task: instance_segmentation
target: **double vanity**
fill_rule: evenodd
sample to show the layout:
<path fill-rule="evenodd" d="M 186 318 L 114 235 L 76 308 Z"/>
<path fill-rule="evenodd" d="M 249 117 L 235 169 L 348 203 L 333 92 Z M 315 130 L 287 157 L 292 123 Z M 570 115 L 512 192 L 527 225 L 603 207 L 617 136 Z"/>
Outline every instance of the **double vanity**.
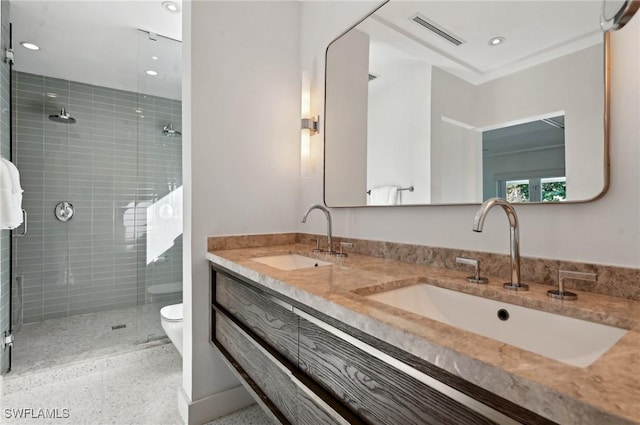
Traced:
<path fill-rule="evenodd" d="M 325 58 L 324 129 L 324 205 L 311 205 L 301 222 L 316 208 L 328 218 L 326 254 L 304 234 L 210 238 L 207 257 L 211 264 L 211 340 L 253 396 L 276 421 L 285 424 L 557 424 L 606 425 L 640 423 L 640 270 L 524 257 L 521 270 L 517 216 L 510 202 L 555 204 L 597 200 L 609 187 L 609 36 L 600 30 L 620 29 L 638 9 L 640 2 L 412 2 L 388 1 L 328 45 Z M 485 253 L 357 240 L 332 240 L 329 207 L 481 204 L 472 229 L 481 233 L 485 215 L 495 204 L 502 207 L 510 220 L 510 258 Z M 468 265 L 476 266 L 476 274 L 469 277 Z M 303 129 L 308 129 L 309 118 L 303 117 Z M 488 275 L 481 276 L 479 262 Z"/>
<path fill-rule="evenodd" d="M 497 423 L 623 424 L 640 422 L 640 383 L 637 378 L 640 343 L 640 302 L 579 291 L 578 301 L 555 300 L 546 295 L 549 286 L 529 281 L 529 291 L 509 291 L 502 287 L 505 279 L 490 276 L 488 285 L 468 283 L 466 272 L 351 253 L 346 257 L 327 256 L 294 238 L 284 244 L 256 238 L 233 244 L 219 244 L 206 254 L 211 264 L 211 339 L 259 402 L 281 423 L 320 424 L 364 423 L 387 424 L 446 423 L 450 424 Z"/>

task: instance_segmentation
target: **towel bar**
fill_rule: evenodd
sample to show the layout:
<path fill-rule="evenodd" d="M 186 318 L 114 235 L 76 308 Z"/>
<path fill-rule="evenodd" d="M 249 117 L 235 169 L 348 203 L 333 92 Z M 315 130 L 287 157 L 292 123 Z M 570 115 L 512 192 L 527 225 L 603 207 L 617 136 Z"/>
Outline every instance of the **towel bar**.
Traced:
<path fill-rule="evenodd" d="M 412 184 L 411 186 L 404 188 L 399 188 L 396 190 L 401 191 L 407 191 L 412 192 L 414 191 L 414 187 Z M 371 190 L 367 190 L 366 192 L 369 196 L 371 194 Z"/>

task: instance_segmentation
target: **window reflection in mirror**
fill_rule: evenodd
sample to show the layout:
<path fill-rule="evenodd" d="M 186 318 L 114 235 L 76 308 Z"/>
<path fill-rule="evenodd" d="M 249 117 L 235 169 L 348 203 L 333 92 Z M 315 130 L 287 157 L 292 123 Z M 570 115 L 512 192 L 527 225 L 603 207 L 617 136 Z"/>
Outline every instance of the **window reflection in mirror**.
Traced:
<path fill-rule="evenodd" d="M 498 181 L 498 190 L 499 196 L 512 203 L 545 202 L 561 202 L 566 200 L 566 177 L 555 177 L 551 178 L 535 178 L 519 180 L 502 181 Z"/>
<path fill-rule="evenodd" d="M 483 193 L 483 200 L 498 196 L 506 199 L 510 202 L 559 202 L 567 200 L 565 153 L 564 115 L 560 115 L 515 125 L 484 131 L 482 135 Z"/>

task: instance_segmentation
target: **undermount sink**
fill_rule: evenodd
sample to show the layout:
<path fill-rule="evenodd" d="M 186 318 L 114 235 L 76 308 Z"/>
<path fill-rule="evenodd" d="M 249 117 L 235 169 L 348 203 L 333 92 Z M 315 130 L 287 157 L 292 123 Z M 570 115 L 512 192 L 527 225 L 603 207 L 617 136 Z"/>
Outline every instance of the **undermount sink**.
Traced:
<path fill-rule="evenodd" d="M 296 254 L 286 254 L 282 255 L 252 258 L 252 260 L 281 270 L 288 270 L 286 271 L 332 265 L 332 263 Z"/>
<path fill-rule="evenodd" d="M 368 295 L 367 298 L 407 311 L 512 345 L 573 366 L 586 367 L 593 363 L 628 332 L 624 329 L 568 317 L 480 297 L 421 283 L 409 286 Z"/>

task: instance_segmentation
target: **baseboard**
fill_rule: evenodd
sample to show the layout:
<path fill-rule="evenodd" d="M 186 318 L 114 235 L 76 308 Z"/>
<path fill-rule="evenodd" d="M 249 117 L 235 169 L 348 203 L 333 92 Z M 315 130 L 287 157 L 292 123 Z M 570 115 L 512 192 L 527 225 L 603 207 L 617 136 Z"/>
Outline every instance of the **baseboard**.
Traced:
<path fill-rule="evenodd" d="M 252 397 L 241 384 L 232 388 L 192 402 L 184 391 L 181 386 L 179 390 L 178 403 L 179 411 L 183 421 L 187 425 L 202 425 L 221 417 L 229 414 L 255 403 L 255 401 Z"/>

